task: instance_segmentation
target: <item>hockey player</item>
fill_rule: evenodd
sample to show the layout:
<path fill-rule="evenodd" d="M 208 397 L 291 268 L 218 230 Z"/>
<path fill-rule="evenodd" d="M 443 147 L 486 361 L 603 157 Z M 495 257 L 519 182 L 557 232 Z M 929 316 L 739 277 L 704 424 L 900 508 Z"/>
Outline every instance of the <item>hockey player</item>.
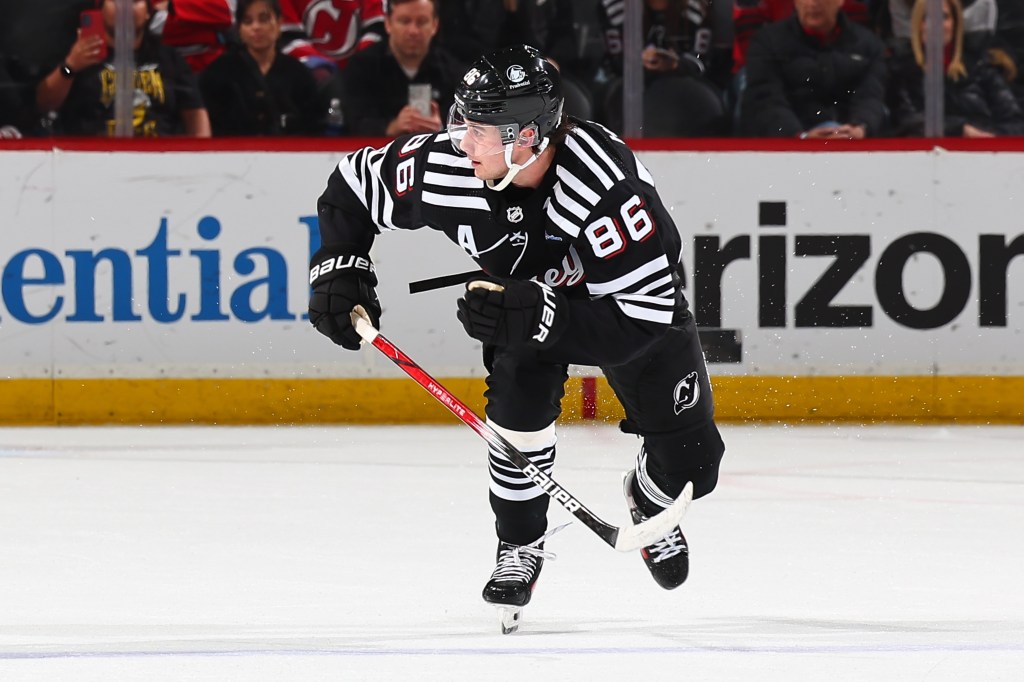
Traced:
<path fill-rule="evenodd" d="M 360 348 L 348 312 L 361 304 L 376 323 L 381 313 L 369 251 L 378 232 L 426 227 L 442 232 L 474 259 L 486 275 L 469 282 L 456 312 L 468 335 L 483 342 L 483 361 L 488 372 L 485 410 L 488 423 L 547 474 L 555 462 L 556 426 L 569 364 L 600 366 L 626 411 L 621 430 L 643 438 L 634 467 L 624 475 L 625 495 L 634 523 L 654 515 L 668 506 L 692 480 L 695 499 L 713 491 L 725 447 L 713 419 L 712 393 L 694 322 L 681 289 L 681 239 L 654 186 L 653 177 L 622 141 L 600 125 L 564 116 L 559 72 L 532 47 L 501 48 L 477 61 L 460 82 L 445 132 L 401 137 L 380 149 L 366 148 L 348 155 L 332 173 L 317 206 L 323 247 L 312 258 L 310 320 L 316 329 L 347 349 Z M 493 449 L 489 456 L 491 507 L 496 518 L 497 564 L 483 591 L 484 600 L 499 606 L 504 632 L 515 630 L 520 609 L 528 603 L 544 561 L 549 496 Z M 642 550 L 643 560 L 659 585 L 672 590 L 688 577 L 688 547 L 678 527 L 660 541 Z"/>

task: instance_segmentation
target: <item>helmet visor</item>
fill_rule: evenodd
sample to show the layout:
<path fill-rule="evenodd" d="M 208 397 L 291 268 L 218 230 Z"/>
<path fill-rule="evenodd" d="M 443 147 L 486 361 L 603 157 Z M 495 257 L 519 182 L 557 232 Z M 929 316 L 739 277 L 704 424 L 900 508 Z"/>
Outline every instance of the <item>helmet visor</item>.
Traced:
<path fill-rule="evenodd" d="M 453 105 L 449 112 L 447 128 L 451 143 L 454 149 L 461 154 L 479 157 L 503 153 L 506 144 L 515 142 L 519 135 L 519 127 L 516 123 L 502 124 L 497 126 L 476 121 L 466 120 L 457 105 Z"/>

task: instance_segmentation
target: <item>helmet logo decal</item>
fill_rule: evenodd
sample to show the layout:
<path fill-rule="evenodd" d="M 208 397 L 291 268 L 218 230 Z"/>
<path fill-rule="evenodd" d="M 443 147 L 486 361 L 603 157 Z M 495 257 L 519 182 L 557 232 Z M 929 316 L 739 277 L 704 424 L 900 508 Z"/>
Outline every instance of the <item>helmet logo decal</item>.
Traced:
<path fill-rule="evenodd" d="M 518 206 L 514 206 L 507 209 L 507 218 L 510 223 L 518 223 L 522 221 L 524 214 L 522 207 Z"/>
<path fill-rule="evenodd" d="M 526 77 L 526 72 L 524 68 L 518 64 L 514 64 L 509 66 L 506 72 L 506 76 L 510 82 L 514 84 L 522 82 Z"/>
<path fill-rule="evenodd" d="M 472 85 L 481 75 L 480 71 L 476 68 L 472 68 L 464 76 L 463 80 L 466 85 Z"/>
<path fill-rule="evenodd" d="M 697 372 L 693 371 L 677 383 L 673 391 L 674 409 L 676 415 L 696 405 L 700 397 L 700 387 Z"/>

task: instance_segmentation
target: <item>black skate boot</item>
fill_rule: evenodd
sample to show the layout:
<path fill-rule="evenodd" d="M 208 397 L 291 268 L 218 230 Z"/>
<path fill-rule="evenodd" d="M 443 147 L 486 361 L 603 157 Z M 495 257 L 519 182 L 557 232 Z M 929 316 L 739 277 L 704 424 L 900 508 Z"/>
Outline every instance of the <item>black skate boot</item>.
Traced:
<path fill-rule="evenodd" d="M 645 564 L 658 584 L 665 589 L 674 589 L 686 580 L 688 573 L 688 546 L 680 528 L 676 527 L 667 535 L 653 544 L 640 549 Z M 634 524 L 638 524 L 650 517 L 638 506 L 636 498 L 639 494 L 634 485 L 635 471 L 630 470 L 624 476 L 624 493 Z M 651 510 L 651 515 L 661 510 L 655 509 Z M 648 508 L 655 506 L 647 503 Z"/>
<path fill-rule="evenodd" d="M 496 606 L 503 635 L 510 634 L 518 629 L 522 608 L 528 604 L 545 559 L 555 559 L 555 555 L 544 550 L 544 540 L 569 525 L 564 524 L 549 531 L 539 539 L 527 545 L 514 545 L 499 541 L 496 557 L 496 566 L 482 593 L 484 600 Z"/>
<path fill-rule="evenodd" d="M 483 597 L 486 602 L 493 604 L 497 607 L 502 633 L 508 634 L 517 631 L 522 608 L 529 603 L 533 590 L 547 554 L 543 550 L 543 542 L 520 546 L 514 545 L 499 541 L 496 559 L 496 567 L 483 590 Z"/>

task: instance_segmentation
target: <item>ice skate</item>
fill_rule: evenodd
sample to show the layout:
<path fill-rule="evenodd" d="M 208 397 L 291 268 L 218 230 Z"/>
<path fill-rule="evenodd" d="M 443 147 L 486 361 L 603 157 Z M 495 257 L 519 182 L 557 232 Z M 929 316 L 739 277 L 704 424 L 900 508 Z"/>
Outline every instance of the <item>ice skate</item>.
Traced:
<path fill-rule="evenodd" d="M 496 606 L 502 634 L 509 634 L 518 630 L 522 609 L 529 603 L 547 553 L 543 549 L 543 542 L 539 541 L 535 544 L 519 546 L 499 541 L 496 559 L 496 566 L 483 591 L 483 600 Z"/>
<path fill-rule="evenodd" d="M 496 558 L 496 566 L 482 593 L 484 600 L 497 608 L 502 634 L 510 634 L 518 630 L 522 609 L 530 602 L 531 596 L 545 559 L 555 559 L 555 554 L 544 550 L 544 539 L 564 528 L 569 524 L 565 524 L 550 531 L 536 541 L 527 545 L 514 545 L 499 541 Z"/>
<path fill-rule="evenodd" d="M 653 544 L 640 549 L 645 564 L 657 583 L 665 589 L 674 589 L 686 580 L 688 573 L 688 546 L 680 528 L 676 527 L 665 536 Z M 625 473 L 623 478 L 624 492 L 633 522 L 637 524 L 650 517 L 638 506 L 636 498 L 637 494 L 634 487 L 635 471 L 631 470 Z M 658 510 L 651 510 L 653 516 Z"/>

